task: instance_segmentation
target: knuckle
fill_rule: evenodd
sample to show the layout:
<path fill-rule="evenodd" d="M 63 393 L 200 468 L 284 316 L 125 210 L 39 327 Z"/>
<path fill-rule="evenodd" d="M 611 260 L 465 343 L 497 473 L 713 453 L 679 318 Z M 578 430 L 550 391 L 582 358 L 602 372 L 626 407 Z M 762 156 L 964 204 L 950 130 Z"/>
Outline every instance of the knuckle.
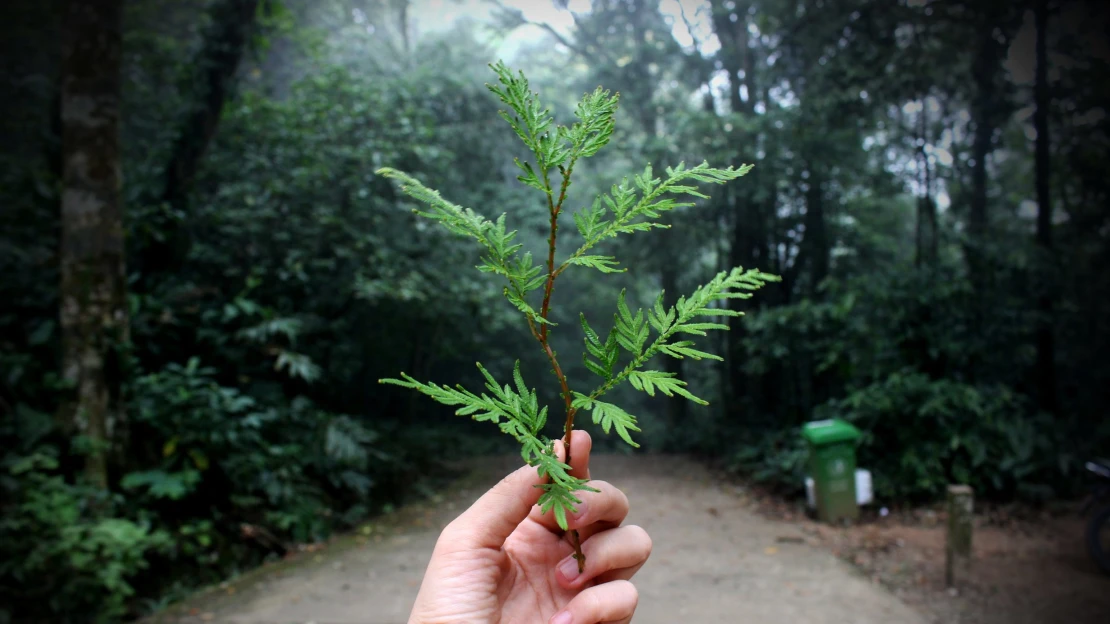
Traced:
<path fill-rule="evenodd" d="M 632 537 L 642 550 L 645 560 L 650 554 L 653 547 L 653 542 L 650 536 L 645 529 L 637 525 L 627 525 L 626 528 Z"/>
<path fill-rule="evenodd" d="M 451 543 L 466 529 L 460 526 L 460 520 L 457 518 L 449 523 L 441 530 L 437 543 Z"/>

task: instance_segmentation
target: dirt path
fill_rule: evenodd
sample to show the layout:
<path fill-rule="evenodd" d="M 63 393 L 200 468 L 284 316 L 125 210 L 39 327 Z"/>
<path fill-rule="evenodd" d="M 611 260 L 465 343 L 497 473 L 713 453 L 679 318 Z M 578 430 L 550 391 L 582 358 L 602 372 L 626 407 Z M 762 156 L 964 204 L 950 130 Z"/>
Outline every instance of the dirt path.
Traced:
<path fill-rule="evenodd" d="M 808 544 L 800 529 L 755 516 L 737 494 L 735 485 L 714 479 L 703 467 L 686 458 L 663 456 L 600 456 L 593 458 L 593 476 L 612 482 L 628 495 L 633 510 L 627 521 L 642 526 L 652 535 L 655 545 L 651 559 L 634 580 L 642 597 L 634 620 L 636 624 L 712 623 L 875 624 L 901 623 L 919 624 L 925 621 L 891 594 L 821 548 Z M 151 621 L 156 622 L 216 622 L 232 624 L 404 624 L 440 528 L 514 465 L 511 460 L 485 460 L 468 487 L 456 489 L 450 497 L 407 508 L 354 537 L 346 538 L 317 553 L 312 553 L 203 594 Z"/>

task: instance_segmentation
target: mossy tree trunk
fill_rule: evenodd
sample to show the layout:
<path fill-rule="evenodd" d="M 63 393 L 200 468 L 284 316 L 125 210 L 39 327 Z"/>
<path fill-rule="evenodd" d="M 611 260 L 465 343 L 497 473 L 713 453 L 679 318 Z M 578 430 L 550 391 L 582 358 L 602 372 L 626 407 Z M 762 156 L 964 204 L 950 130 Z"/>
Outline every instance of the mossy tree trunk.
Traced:
<path fill-rule="evenodd" d="M 61 98 L 63 181 L 61 206 L 60 285 L 60 317 L 63 347 L 62 372 L 73 391 L 61 413 L 65 429 L 87 436 L 92 446 L 86 461 L 86 474 L 95 485 L 108 486 L 108 451 L 124 426 L 117 348 L 128 341 L 128 313 L 125 289 L 124 234 L 122 222 L 119 119 L 120 115 L 122 0 L 70 0 L 67 8 Z"/>

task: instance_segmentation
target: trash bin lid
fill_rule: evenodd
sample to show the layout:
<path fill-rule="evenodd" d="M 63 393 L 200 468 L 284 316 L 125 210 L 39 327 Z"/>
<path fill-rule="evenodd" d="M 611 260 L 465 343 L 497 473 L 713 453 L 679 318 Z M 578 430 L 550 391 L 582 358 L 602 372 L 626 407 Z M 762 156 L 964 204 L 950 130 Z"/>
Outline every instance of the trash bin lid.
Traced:
<path fill-rule="evenodd" d="M 828 419 L 830 420 L 813 421 L 805 424 L 802 429 L 802 434 L 806 441 L 816 446 L 821 446 L 841 442 L 852 442 L 858 439 L 861 434 L 859 429 L 847 422 L 840 419 Z"/>

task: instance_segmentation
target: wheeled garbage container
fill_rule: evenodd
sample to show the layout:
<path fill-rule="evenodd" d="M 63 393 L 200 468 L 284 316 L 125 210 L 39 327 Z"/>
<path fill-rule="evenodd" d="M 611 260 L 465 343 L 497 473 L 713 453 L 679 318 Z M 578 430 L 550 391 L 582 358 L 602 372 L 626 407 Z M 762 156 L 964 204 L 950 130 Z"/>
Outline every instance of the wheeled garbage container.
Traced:
<path fill-rule="evenodd" d="M 840 419 L 809 422 L 801 430 L 809 448 L 808 470 L 814 482 L 817 516 L 820 521 L 829 523 L 858 519 L 859 513 L 855 488 L 856 457 L 855 450 L 861 432 L 856 427 Z"/>

